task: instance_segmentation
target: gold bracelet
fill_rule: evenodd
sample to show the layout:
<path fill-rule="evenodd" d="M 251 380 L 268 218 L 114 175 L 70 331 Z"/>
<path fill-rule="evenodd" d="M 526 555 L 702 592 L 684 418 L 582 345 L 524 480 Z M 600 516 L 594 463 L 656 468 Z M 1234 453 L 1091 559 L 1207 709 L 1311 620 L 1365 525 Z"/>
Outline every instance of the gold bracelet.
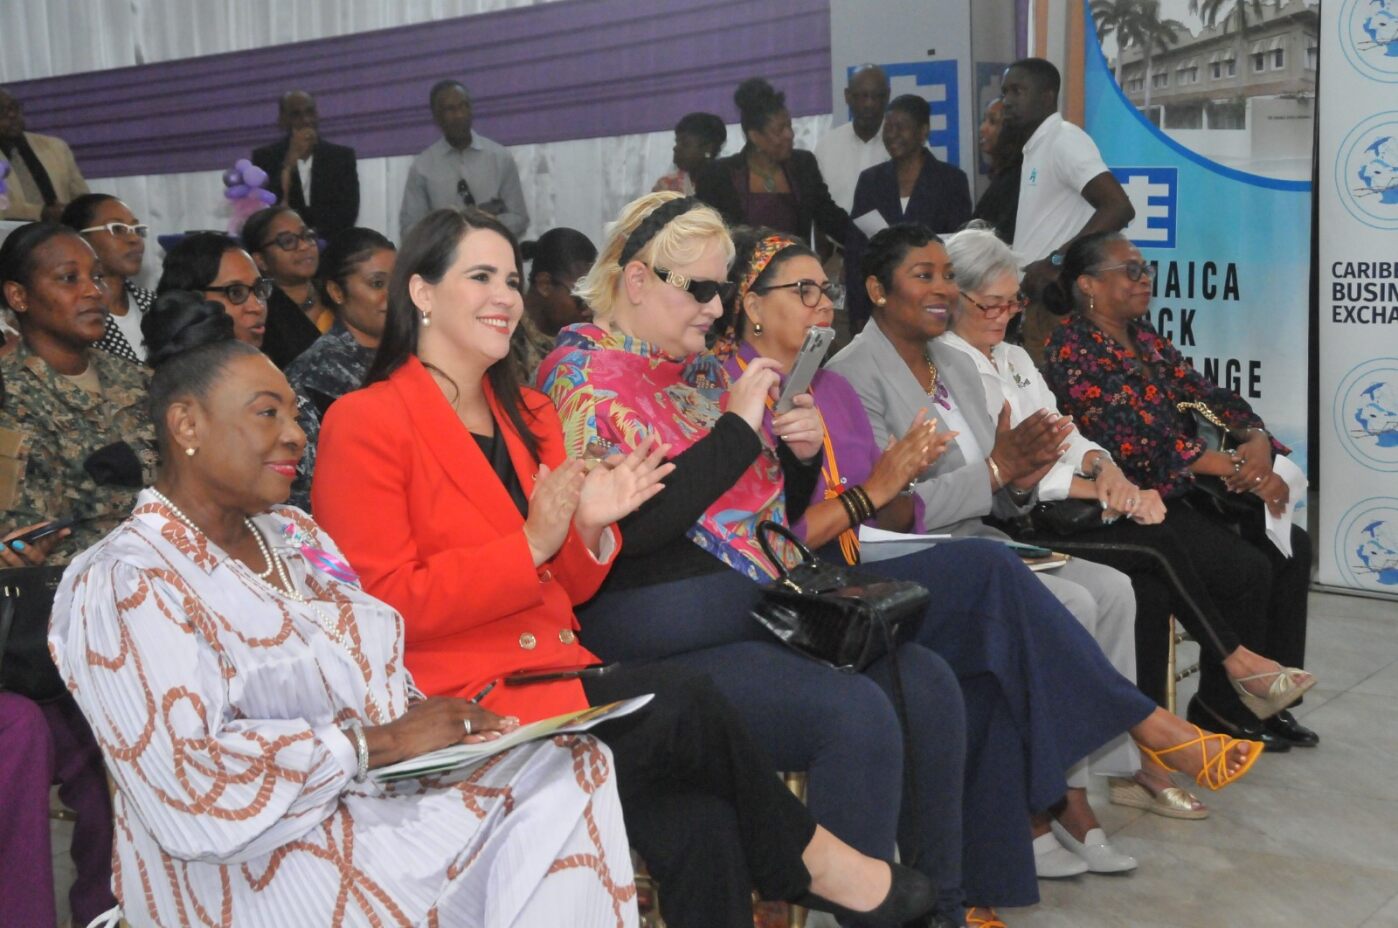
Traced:
<path fill-rule="evenodd" d="M 998 490 L 1006 485 L 1002 477 L 1000 470 L 992 455 L 988 455 L 986 459 L 990 468 L 995 485 L 992 490 Z"/>

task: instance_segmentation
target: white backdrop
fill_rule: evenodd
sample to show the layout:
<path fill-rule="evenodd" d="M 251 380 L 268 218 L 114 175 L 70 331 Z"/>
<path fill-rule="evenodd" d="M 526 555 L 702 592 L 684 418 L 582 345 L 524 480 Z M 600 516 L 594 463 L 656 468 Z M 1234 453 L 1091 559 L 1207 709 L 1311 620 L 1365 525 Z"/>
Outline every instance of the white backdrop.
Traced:
<path fill-rule="evenodd" d="M 321 38 L 531 5 L 534 0 L 133 0 L 0 0 L 0 83 L 143 64 Z M 579 229 L 600 244 L 604 224 L 629 200 L 651 188 L 657 178 L 671 169 L 672 132 L 655 133 L 512 147 L 531 214 L 530 238 L 558 225 Z M 158 232 L 224 228 L 227 221 L 219 171 L 112 178 L 87 177 L 91 189 L 116 194 Z M 361 207 L 358 222 L 398 239 L 397 212 L 411 156 L 360 160 Z M 797 147 L 812 149 L 831 123 L 828 115 L 796 119 Z M 739 129 L 730 125 L 728 152 L 742 144 Z M 275 122 L 276 100 L 267 100 L 268 126 Z M 488 122 L 475 127 L 482 135 L 492 136 Z M 264 140 L 250 140 L 248 150 Z"/>

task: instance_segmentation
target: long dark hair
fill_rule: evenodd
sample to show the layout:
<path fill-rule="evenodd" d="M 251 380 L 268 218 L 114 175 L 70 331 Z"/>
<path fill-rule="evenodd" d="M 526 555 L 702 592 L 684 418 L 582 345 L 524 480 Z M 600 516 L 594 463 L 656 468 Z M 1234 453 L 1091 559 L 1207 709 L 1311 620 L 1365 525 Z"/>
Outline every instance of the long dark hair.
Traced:
<path fill-rule="evenodd" d="M 435 210 L 420 221 L 405 235 L 390 282 L 388 307 L 383 336 L 365 380 L 366 386 L 387 378 L 418 352 L 422 314 L 409 293 L 409 283 L 415 275 L 432 285 L 439 283 L 455 261 L 461 241 L 470 230 L 486 230 L 494 232 L 510 243 L 518 273 L 523 274 L 520 246 L 514 235 L 493 216 L 475 208 Z M 506 358 L 488 367 L 486 377 L 501 408 L 533 458 L 539 460 L 539 442 L 524 417 L 534 418 L 524 406 L 514 365 Z"/>
<path fill-rule="evenodd" d="M 216 280 L 223 255 L 230 250 L 241 250 L 241 246 L 237 240 L 223 233 L 210 231 L 201 231 L 187 234 L 167 252 L 162 265 L 162 274 L 155 289 L 158 296 L 176 290 L 201 292 Z"/>
<path fill-rule="evenodd" d="M 1119 241 L 1129 241 L 1122 233 L 1113 231 L 1099 231 L 1076 239 L 1065 252 L 1058 278 L 1046 285 L 1041 296 L 1047 310 L 1058 315 L 1066 315 L 1079 306 L 1082 296 L 1077 286 L 1078 278 L 1106 260 L 1108 246 Z"/>

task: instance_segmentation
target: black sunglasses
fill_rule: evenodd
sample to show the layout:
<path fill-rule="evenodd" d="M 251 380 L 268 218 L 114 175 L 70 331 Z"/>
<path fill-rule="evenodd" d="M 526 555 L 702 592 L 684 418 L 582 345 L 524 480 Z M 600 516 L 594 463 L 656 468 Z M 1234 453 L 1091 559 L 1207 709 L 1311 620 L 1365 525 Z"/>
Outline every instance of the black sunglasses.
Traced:
<path fill-rule="evenodd" d="M 246 302 L 250 295 L 254 295 L 261 301 L 265 303 L 270 296 L 275 282 L 266 277 L 257 280 L 254 284 L 250 285 L 240 282 L 236 282 L 223 286 L 212 286 L 201 288 L 203 292 L 214 292 L 223 293 L 229 302 L 235 305 L 240 305 Z"/>
<path fill-rule="evenodd" d="M 463 178 L 458 180 L 456 191 L 464 206 L 471 206 L 475 205 L 476 201 L 472 193 L 466 180 Z"/>
<path fill-rule="evenodd" d="M 706 304 L 719 296 L 724 304 L 730 303 L 736 295 L 737 284 L 727 281 L 692 279 L 683 274 L 654 266 L 653 271 L 661 280 L 678 289 L 686 291 L 700 304 Z"/>

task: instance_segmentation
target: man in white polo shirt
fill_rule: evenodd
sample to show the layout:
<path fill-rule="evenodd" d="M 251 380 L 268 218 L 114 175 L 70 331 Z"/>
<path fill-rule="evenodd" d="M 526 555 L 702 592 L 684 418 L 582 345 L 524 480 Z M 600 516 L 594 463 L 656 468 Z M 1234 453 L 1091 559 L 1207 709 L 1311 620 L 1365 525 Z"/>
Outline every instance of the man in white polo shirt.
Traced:
<path fill-rule="evenodd" d="M 881 126 L 890 98 L 889 80 L 882 69 L 872 64 L 864 64 L 856 68 L 851 74 L 843 95 L 851 113 L 851 120 L 833 129 L 821 139 L 814 151 L 823 178 L 835 203 L 847 212 L 852 209 L 855 189 L 860 172 L 890 159 L 882 139 Z"/>
<path fill-rule="evenodd" d="M 1023 321 L 1023 345 L 1037 364 L 1041 361 L 1044 342 L 1057 319 L 1044 308 L 1040 296 L 1045 285 L 1057 276 L 1062 253 L 1077 238 L 1097 231 L 1119 231 L 1127 226 L 1135 214 L 1129 198 L 1103 161 L 1095 143 L 1082 129 L 1064 120 L 1057 111 L 1061 77 L 1056 67 L 1045 59 L 1031 58 L 1016 62 L 1006 70 L 1001 87 L 1004 122 L 1028 138 L 1024 148 L 1013 249 L 1025 272 L 1022 287 L 1031 300 Z"/>

